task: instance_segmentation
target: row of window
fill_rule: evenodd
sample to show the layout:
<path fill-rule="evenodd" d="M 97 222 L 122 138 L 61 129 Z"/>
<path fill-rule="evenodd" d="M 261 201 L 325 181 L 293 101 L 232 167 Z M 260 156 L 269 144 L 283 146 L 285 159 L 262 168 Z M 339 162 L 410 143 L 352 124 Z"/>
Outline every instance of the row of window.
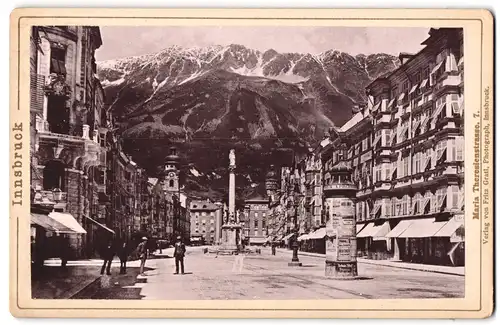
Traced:
<path fill-rule="evenodd" d="M 206 231 L 206 228 L 201 228 L 201 231 L 202 233 L 206 233 L 207 229 Z M 215 231 L 214 227 L 211 227 L 210 230 L 210 232 L 215 232 Z M 200 231 L 198 228 L 195 228 L 195 232 L 197 233 L 201 232 Z"/>
<path fill-rule="evenodd" d="M 201 212 L 201 215 L 200 212 L 195 212 L 194 215 L 197 219 L 200 215 L 203 217 L 207 216 L 207 213 L 205 212 Z M 216 216 L 215 215 L 215 212 L 211 212 L 209 215 L 212 217 Z"/>
<path fill-rule="evenodd" d="M 464 201 L 464 196 L 463 189 L 456 185 L 439 188 L 435 192 L 427 191 L 424 193 L 416 193 L 414 196 L 406 195 L 401 198 L 396 197 L 379 199 L 374 202 L 372 208 L 367 201 L 357 202 L 355 206 L 356 216 L 358 220 L 370 219 L 377 218 L 381 216 L 386 217 L 393 217 L 411 215 L 416 215 L 434 213 L 442 211 L 442 209 L 459 210 L 463 209 Z"/>
<path fill-rule="evenodd" d="M 425 89 L 430 86 L 436 85 L 441 76 L 448 71 L 458 71 L 458 60 L 456 55 L 449 49 L 445 49 L 436 56 L 436 63 L 431 63 L 427 66 L 420 69 L 413 74 L 409 79 L 398 85 L 394 85 L 391 89 L 390 98 L 391 102 L 398 100 L 404 101 L 408 99 L 413 99 L 422 94 Z M 377 95 L 374 99 L 375 108 L 381 101 L 381 97 Z"/>
<path fill-rule="evenodd" d="M 396 161 L 383 163 L 374 166 L 373 168 L 374 182 L 388 180 L 392 180 L 395 175 L 399 178 L 410 176 L 425 171 L 426 168 L 431 169 L 435 168 L 441 162 L 460 162 L 464 160 L 464 148 L 463 137 L 457 137 L 457 138 L 441 140 L 436 145 L 434 150 L 431 148 L 416 152 L 410 157 L 410 155 L 404 156 L 400 159 Z"/>

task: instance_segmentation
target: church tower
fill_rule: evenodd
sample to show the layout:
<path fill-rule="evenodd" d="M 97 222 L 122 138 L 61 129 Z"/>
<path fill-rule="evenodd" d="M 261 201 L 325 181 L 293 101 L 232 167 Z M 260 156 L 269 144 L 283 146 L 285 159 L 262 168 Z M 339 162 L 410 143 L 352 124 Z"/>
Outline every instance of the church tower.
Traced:
<path fill-rule="evenodd" d="M 164 177 L 164 181 L 163 188 L 165 193 L 174 194 L 179 195 L 179 157 L 177 154 L 176 148 L 172 147 L 169 154 L 166 158 L 165 163 Z"/>

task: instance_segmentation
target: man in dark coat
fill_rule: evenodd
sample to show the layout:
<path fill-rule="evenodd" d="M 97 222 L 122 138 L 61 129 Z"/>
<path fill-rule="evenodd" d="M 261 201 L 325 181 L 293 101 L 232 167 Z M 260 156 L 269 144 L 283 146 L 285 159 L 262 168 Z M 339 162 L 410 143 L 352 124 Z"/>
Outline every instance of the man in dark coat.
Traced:
<path fill-rule="evenodd" d="M 128 257 L 129 254 L 128 245 L 126 241 L 122 241 L 118 249 L 118 256 L 120 260 L 120 274 L 126 274 L 126 264 Z"/>
<path fill-rule="evenodd" d="M 110 238 L 107 243 L 103 250 L 102 255 L 102 257 L 104 261 L 101 270 L 101 275 L 103 275 L 106 268 L 106 273 L 107 275 L 111 275 L 110 271 L 111 265 L 114 255 L 114 249 L 112 240 Z"/>
<path fill-rule="evenodd" d="M 184 274 L 184 258 L 186 250 L 184 243 L 182 243 L 181 238 L 179 235 L 175 244 L 174 253 L 176 269 L 175 275 L 179 273 L 179 263 L 181 267 L 181 274 Z"/>

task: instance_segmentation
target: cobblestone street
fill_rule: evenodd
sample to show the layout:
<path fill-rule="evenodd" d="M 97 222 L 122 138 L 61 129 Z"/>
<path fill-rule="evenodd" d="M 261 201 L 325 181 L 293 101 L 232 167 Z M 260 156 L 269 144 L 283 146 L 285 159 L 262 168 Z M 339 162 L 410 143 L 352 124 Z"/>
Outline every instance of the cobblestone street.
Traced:
<path fill-rule="evenodd" d="M 89 299 L 85 292 L 101 299 L 191 300 L 208 299 L 339 299 L 362 298 L 372 299 L 411 298 L 441 298 L 464 297 L 464 277 L 460 276 L 410 270 L 358 262 L 359 275 L 362 279 L 352 281 L 332 280 L 324 277 L 324 258 L 307 256 L 300 256 L 303 267 L 298 268 L 288 267 L 287 263 L 292 255 L 283 253 L 272 256 L 265 248 L 261 255 L 244 256 L 241 271 L 235 262 L 242 256 L 218 256 L 211 254 L 203 254 L 200 248 L 189 248 L 185 261 L 186 275 L 175 275 L 175 259 L 167 258 L 148 260 L 149 269 L 144 277 L 138 276 L 134 281 L 129 275 L 124 279 L 117 275 L 108 281 L 96 281 L 91 290 L 85 290 L 74 298 Z"/>

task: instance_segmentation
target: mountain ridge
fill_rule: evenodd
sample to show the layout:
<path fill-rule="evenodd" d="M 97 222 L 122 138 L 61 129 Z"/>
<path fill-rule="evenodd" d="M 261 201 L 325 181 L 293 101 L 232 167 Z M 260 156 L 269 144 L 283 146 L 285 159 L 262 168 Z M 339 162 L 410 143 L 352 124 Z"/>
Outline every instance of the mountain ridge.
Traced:
<path fill-rule="evenodd" d="M 186 152 L 185 161 L 205 175 L 210 175 L 210 169 L 219 169 L 225 152 L 234 147 L 238 148 L 248 168 L 244 172 L 241 187 L 250 186 L 246 179 L 251 178 L 253 183 L 261 183 L 265 168 L 271 164 L 279 166 L 280 156 L 271 153 L 286 150 L 305 152 L 307 147 L 316 144 L 331 127 L 343 125 L 352 115 L 353 107 L 366 101 L 365 88 L 373 79 L 390 71 L 399 65 L 398 58 L 387 54 L 359 55 L 354 56 L 335 50 L 329 50 L 317 55 L 294 53 L 280 53 L 272 49 L 262 52 L 234 44 L 228 46 L 214 46 L 203 48 L 183 48 L 175 45 L 156 53 L 110 61 L 98 62 L 98 74 L 106 93 L 106 103 L 116 119 L 119 132 L 127 143 L 126 148 L 132 156 L 152 173 L 161 164 L 165 154 L 162 146 L 175 144 Z M 195 177 L 187 171 L 185 180 L 201 193 L 212 191 L 213 180 L 200 181 L 204 177 Z M 219 152 L 211 156 L 206 156 L 207 147 Z M 263 157 L 263 163 L 254 161 L 256 156 Z"/>

